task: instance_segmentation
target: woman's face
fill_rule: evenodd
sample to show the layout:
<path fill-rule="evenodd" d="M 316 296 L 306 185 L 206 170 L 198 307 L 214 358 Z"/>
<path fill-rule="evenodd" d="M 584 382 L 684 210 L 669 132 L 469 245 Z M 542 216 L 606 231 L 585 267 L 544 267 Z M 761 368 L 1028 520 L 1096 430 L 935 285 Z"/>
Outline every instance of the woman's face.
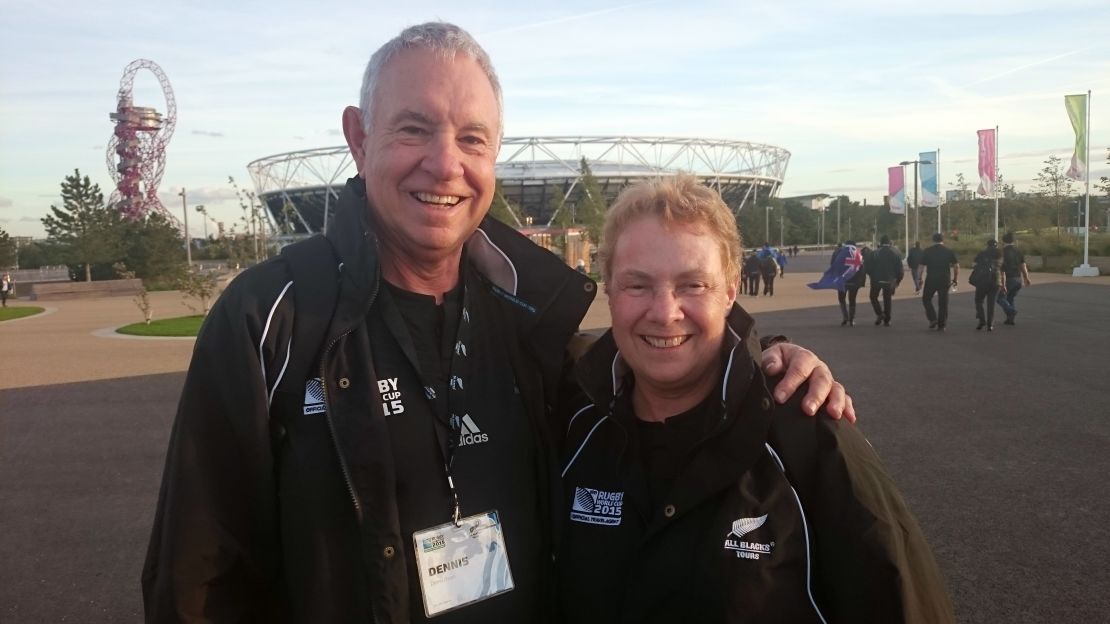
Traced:
<path fill-rule="evenodd" d="M 725 321 L 736 295 L 736 284 L 730 284 L 724 274 L 719 245 L 703 226 L 665 222 L 649 215 L 627 225 L 619 235 L 614 249 L 610 282 L 607 286 L 614 338 L 623 358 L 635 375 L 638 388 L 645 385 L 653 390 L 673 396 L 688 390 L 692 392 L 716 381 L 715 370 L 725 329 Z"/>

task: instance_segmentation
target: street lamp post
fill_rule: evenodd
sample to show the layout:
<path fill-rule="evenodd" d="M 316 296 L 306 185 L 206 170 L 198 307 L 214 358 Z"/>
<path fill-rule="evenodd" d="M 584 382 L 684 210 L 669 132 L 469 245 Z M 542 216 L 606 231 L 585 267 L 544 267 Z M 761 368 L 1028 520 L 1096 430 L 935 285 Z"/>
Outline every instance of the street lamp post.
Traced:
<path fill-rule="evenodd" d="M 905 166 L 912 164 L 914 167 L 914 190 L 913 188 L 915 222 L 914 235 L 916 240 L 920 240 L 919 224 L 920 208 L 918 201 L 918 169 L 920 164 L 933 164 L 932 160 L 915 160 L 911 161 L 903 161 L 898 164 Z M 908 246 L 908 232 L 907 234 L 907 248 Z"/>
<path fill-rule="evenodd" d="M 839 244 L 844 240 L 841 238 L 840 219 L 840 209 L 841 197 L 839 194 L 837 197 L 837 244 Z"/>
<path fill-rule="evenodd" d="M 784 247 L 784 216 L 783 212 L 780 212 L 780 248 Z"/>
<path fill-rule="evenodd" d="M 765 242 L 770 242 L 769 227 L 769 212 L 771 207 L 769 203 L 766 207 L 765 214 Z"/>
<path fill-rule="evenodd" d="M 182 198 L 184 225 L 185 242 L 187 257 L 187 267 L 191 269 L 191 244 L 188 225 L 188 218 L 186 195 L 186 190 L 183 186 L 179 194 Z"/>

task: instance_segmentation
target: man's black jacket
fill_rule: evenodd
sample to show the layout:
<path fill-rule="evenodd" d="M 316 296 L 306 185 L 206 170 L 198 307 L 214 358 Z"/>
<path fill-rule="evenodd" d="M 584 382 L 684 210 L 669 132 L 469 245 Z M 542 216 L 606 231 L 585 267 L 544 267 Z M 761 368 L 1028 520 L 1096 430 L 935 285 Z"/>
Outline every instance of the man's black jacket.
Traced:
<path fill-rule="evenodd" d="M 356 177 L 348 181 L 328 235 L 335 257 L 316 282 L 292 283 L 293 270 L 284 255 L 248 270 L 231 284 L 207 317 L 196 344 L 170 440 L 161 490 L 142 580 L 147 622 L 401 622 L 408 612 L 409 594 L 400 540 L 411 539 L 399 532 L 390 437 L 373 388 L 372 346 L 367 337 L 367 313 L 380 287 L 377 247 L 368 219 L 364 182 Z M 515 375 L 539 450 L 540 500 L 549 501 L 557 482 L 547 424 L 566 365 L 565 346 L 593 299 L 595 284 L 506 226 L 488 217 L 467 244 L 467 259 L 482 272 L 503 305 L 500 321 L 514 357 L 513 370 L 494 373 Z M 311 413 L 305 379 L 283 379 L 286 370 L 305 358 L 314 363 L 308 377 L 320 377 L 320 412 Z M 327 328 L 323 342 L 296 344 L 302 327 L 315 322 Z M 304 293 L 335 293 L 314 299 Z M 318 287 L 334 279 L 334 288 Z"/>

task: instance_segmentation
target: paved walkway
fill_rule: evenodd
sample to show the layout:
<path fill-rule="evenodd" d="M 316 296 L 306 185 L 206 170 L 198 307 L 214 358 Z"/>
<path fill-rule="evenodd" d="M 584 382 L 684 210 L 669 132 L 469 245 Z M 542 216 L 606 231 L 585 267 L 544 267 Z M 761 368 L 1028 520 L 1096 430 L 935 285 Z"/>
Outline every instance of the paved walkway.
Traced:
<path fill-rule="evenodd" d="M 862 427 L 905 494 L 933 546 L 962 622 L 1103 622 L 1109 612 L 1110 506 L 1105 480 L 1110 471 L 1110 386 L 1105 354 L 1110 353 L 1110 276 L 1086 280 L 1034 273 L 1034 285 L 1021 293 L 1019 325 L 975 333 L 970 292 L 965 288 L 953 298 L 949 333 L 927 332 L 921 305 L 906 287 L 896 298 L 893 328 L 873 327 L 864 301 L 860 327 L 841 329 L 834 291 L 812 291 L 804 286 L 818 275 L 791 272 L 776 284 L 776 297 L 742 298 L 764 333 L 783 333 L 821 353 L 858 401 Z M 137 321 L 142 317 L 128 297 L 48 302 L 54 313 L 0 325 L 0 586 L 0 622 L 141 622 L 139 579 L 174 410 L 192 345 L 192 340 L 132 340 L 94 336 L 97 330 Z M 156 315 L 163 318 L 189 314 L 178 293 L 154 293 Z M 604 296 L 600 294 L 584 325 L 593 329 L 609 322 Z"/>
<path fill-rule="evenodd" d="M 43 302 L 54 313 L 21 319 L 16 322 L 0 322 L 0 343 L 4 346 L 0 360 L 0 389 L 121 378 L 186 370 L 193 345 L 192 339 L 127 339 L 121 336 L 107 338 L 113 328 L 142 320 L 142 315 L 130 297 L 109 297 L 96 299 L 79 299 Z M 789 273 L 775 282 L 775 297 L 740 296 L 740 302 L 751 314 L 836 305 L 836 292 L 831 290 L 814 291 L 804 285 L 819 278 L 818 273 Z M 181 292 L 151 292 L 156 318 L 171 318 L 195 313 L 185 305 Z M 609 326 L 607 296 L 600 288 L 596 300 L 583 322 L 582 329 L 593 330 Z M 1110 285 L 1110 276 L 1082 278 L 1051 274 L 1033 274 L 1035 285 L 1062 282 Z M 865 324 L 873 318 L 865 290 L 860 292 L 858 317 Z M 915 299 L 908 277 L 895 296 L 896 301 Z M 898 304 L 899 309 L 920 312 L 920 304 Z M 795 264 L 813 264 L 819 259 L 802 257 L 793 260 Z M 765 324 L 761 333 L 779 333 L 772 324 Z M 25 300 L 11 305 L 36 305 Z M 966 293 L 971 287 L 961 284 L 961 290 Z"/>

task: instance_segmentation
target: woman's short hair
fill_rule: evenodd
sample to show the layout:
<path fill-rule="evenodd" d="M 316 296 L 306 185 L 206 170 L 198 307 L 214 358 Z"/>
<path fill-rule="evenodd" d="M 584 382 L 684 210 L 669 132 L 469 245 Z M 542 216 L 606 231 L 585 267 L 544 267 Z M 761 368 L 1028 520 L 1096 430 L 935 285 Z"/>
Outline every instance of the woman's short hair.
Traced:
<path fill-rule="evenodd" d="M 608 283 L 612 274 L 613 256 L 617 239 L 628 224 L 642 217 L 656 217 L 665 222 L 676 223 L 704 228 L 717 245 L 721 256 L 724 273 L 729 285 L 739 282 L 739 258 L 741 254 L 741 237 L 735 220 L 727 205 L 716 191 L 699 183 L 694 175 L 681 173 L 676 175 L 641 181 L 626 187 L 608 210 L 599 248 L 602 280 Z"/>

